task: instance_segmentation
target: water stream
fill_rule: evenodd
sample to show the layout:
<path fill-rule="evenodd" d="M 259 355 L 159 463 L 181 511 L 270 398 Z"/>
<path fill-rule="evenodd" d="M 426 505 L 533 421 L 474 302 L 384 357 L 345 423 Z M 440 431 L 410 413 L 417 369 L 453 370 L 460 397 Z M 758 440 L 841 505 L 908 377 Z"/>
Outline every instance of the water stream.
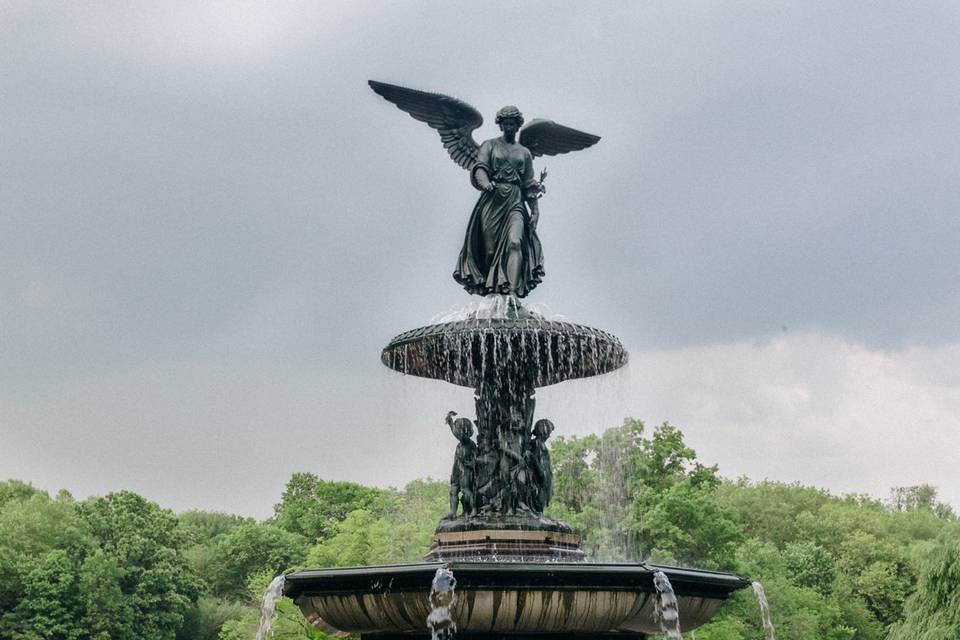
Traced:
<path fill-rule="evenodd" d="M 752 584 L 753 590 L 757 597 L 761 612 L 762 621 L 765 634 L 765 640 L 775 640 L 774 631 L 770 613 L 769 605 L 765 595 L 763 587 L 760 582 L 754 581 Z"/>
<path fill-rule="evenodd" d="M 456 596 L 455 592 L 456 580 L 451 570 L 445 567 L 437 568 L 432 584 L 429 601 L 432 608 L 426 620 L 426 624 L 430 631 L 432 640 L 454 640 L 456 631 L 456 624 L 452 617 L 450 609 L 454 606 Z"/>
<path fill-rule="evenodd" d="M 277 603 L 283 595 L 283 589 L 286 577 L 282 574 L 273 579 L 267 588 L 262 598 L 260 610 L 261 610 L 261 617 L 255 638 L 258 640 L 265 640 L 270 632 L 272 625 L 273 616 L 276 610 Z"/>
<path fill-rule="evenodd" d="M 671 640 L 682 640 L 682 635 L 680 627 L 677 599 L 669 579 L 663 571 L 655 571 L 654 576 L 654 585 L 657 591 L 657 597 L 654 604 L 654 620 L 659 624 L 660 632 L 663 636 Z"/>

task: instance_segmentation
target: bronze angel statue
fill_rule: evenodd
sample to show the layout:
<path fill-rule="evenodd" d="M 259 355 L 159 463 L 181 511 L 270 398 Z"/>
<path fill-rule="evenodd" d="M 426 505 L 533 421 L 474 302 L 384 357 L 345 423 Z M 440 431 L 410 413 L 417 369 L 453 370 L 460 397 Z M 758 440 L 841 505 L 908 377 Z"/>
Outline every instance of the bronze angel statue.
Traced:
<path fill-rule="evenodd" d="M 369 84 L 374 91 L 412 116 L 437 130 L 444 147 L 455 162 L 470 173 L 470 183 L 481 192 L 468 223 L 463 246 L 452 277 L 470 293 L 479 295 L 504 294 L 522 298 L 540 283 L 544 275 L 542 249 L 536 230 L 539 214 L 538 200 L 546 192 L 542 184 L 547 172 L 535 179 L 532 161 L 534 156 L 555 155 L 586 148 L 598 142 L 600 138 L 547 120 L 535 119 L 525 126 L 523 116 L 516 106 L 505 106 L 496 113 L 496 122 L 503 134 L 478 145 L 471 134 L 484 123 L 481 114 L 471 106 L 453 97 L 415 90 L 371 80 Z"/>

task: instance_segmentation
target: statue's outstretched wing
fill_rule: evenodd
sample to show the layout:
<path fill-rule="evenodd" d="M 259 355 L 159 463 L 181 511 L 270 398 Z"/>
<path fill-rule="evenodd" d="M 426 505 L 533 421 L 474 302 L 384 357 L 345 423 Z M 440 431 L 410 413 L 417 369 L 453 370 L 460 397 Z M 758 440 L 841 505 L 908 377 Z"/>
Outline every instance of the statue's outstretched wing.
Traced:
<path fill-rule="evenodd" d="M 439 94 L 425 92 L 371 80 L 367 82 L 375 92 L 396 105 L 416 119 L 426 123 L 438 131 L 444 146 L 452 159 L 464 169 L 471 169 L 477 160 L 478 146 L 471 135 L 473 131 L 482 125 L 483 121 L 482 115 L 471 106 L 455 98 Z"/>
<path fill-rule="evenodd" d="M 519 142 L 530 150 L 533 156 L 556 155 L 583 149 L 593 145 L 599 141 L 601 137 L 558 124 L 550 120 L 534 119 L 520 131 Z"/>

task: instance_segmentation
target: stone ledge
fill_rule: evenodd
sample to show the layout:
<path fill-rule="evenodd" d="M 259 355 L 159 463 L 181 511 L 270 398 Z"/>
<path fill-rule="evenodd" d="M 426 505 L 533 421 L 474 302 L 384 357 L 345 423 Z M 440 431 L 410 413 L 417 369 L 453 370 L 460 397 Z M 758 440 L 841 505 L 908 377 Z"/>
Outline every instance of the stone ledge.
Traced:
<path fill-rule="evenodd" d="M 574 533 L 540 530 L 536 531 L 526 530 L 500 530 L 483 529 L 479 530 L 452 532 L 445 532 L 437 534 L 434 539 L 434 545 L 467 544 L 473 544 L 485 541 L 491 542 L 512 541 L 526 541 L 530 542 L 537 541 L 579 547 L 581 540 L 580 536 Z"/>

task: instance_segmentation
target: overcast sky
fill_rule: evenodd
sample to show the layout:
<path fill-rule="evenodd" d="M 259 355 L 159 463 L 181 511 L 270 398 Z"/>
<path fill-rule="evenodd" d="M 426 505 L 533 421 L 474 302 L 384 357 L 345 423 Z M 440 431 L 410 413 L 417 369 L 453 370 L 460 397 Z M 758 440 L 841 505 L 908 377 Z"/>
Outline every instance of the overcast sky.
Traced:
<path fill-rule="evenodd" d="M 457 96 L 478 108 L 487 120 L 478 138 L 495 136 L 493 114 L 504 104 L 603 136 L 591 150 L 536 161 L 551 171 L 539 228 L 548 276 L 529 299 L 573 320 L 614 332 L 632 353 L 629 368 L 600 380 L 567 383 L 539 392 L 538 414 L 555 420 L 558 436 L 596 432 L 629 416 L 680 426 L 702 459 L 729 477 L 769 478 L 885 497 L 892 486 L 931 483 L 960 508 L 960 6 L 950 2 L 670 2 L 528 2 L 82 3 L 0 2 L 0 474 L 82 496 L 129 488 L 176 510 L 199 508 L 267 517 L 292 471 L 386 486 L 448 474 L 455 442 L 441 421 L 448 408 L 473 415 L 470 390 L 400 376 L 379 364 L 380 350 L 393 336 L 471 300 L 450 277 L 476 193 L 430 130 L 369 91 L 368 78 Z"/>

